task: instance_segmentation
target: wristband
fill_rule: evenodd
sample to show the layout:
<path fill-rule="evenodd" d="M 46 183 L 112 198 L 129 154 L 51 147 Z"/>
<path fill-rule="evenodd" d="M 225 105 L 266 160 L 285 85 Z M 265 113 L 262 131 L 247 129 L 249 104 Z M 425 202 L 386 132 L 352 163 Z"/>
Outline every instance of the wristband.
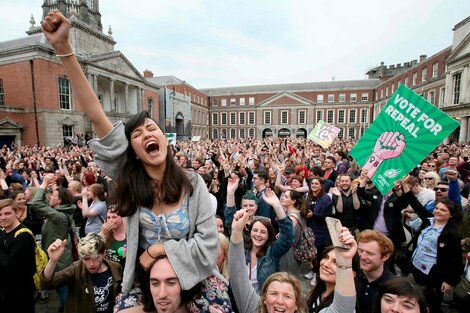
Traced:
<path fill-rule="evenodd" d="M 352 269 L 352 266 L 341 265 L 337 264 L 337 268 L 345 270 L 350 269 Z"/>
<path fill-rule="evenodd" d="M 60 58 L 67 57 L 71 56 L 75 54 L 76 53 L 72 51 L 71 53 L 65 54 L 56 54 L 56 57 Z"/>
<path fill-rule="evenodd" d="M 151 257 L 151 258 L 156 259 L 156 257 L 152 256 L 149 251 L 150 244 L 146 249 L 147 254 Z"/>

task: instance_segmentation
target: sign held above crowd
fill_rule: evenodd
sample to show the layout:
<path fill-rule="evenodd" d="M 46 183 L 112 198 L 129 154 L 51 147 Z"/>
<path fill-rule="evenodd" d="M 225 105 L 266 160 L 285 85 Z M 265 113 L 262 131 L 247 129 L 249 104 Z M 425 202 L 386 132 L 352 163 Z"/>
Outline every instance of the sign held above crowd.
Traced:
<path fill-rule="evenodd" d="M 458 122 L 404 85 L 401 85 L 391 97 L 378 116 L 352 150 L 351 154 L 363 168 L 368 169 L 369 176 L 382 194 L 388 193 L 393 188 L 393 183 L 406 175 L 431 152 L 450 134 L 459 126 Z"/>

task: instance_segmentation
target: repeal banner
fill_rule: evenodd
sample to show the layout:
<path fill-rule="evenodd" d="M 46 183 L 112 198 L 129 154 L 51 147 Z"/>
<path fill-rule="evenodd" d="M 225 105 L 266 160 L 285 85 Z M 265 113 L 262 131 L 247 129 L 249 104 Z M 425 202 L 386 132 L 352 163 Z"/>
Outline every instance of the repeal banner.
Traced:
<path fill-rule="evenodd" d="M 400 85 L 372 124 L 350 152 L 353 158 L 368 171 L 368 175 L 384 196 L 393 187 L 393 183 L 406 175 L 438 145 L 460 125 L 456 121 L 404 85 Z"/>
<path fill-rule="evenodd" d="M 338 135 L 340 131 L 340 129 L 332 125 L 326 123 L 320 120 L 315 127 L 308 136 L 309 137 L 307 138 L 312 140 L 319 145 L 326 149 L 331 145 L 334 140 Z"/>

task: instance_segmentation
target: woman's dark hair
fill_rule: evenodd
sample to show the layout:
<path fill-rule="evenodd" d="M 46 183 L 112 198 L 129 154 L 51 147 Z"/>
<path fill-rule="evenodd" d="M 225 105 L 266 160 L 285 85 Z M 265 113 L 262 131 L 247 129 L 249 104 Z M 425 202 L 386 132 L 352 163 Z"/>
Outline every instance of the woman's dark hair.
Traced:
<path fill-rule="evenodd" d="M 182 190 L 187 191 L 191 197 L 193 190 L 192 185 L 185 171 L 178 166 L 174 160 L 170 149 L 168 149 L 165 161 L 166 166 L 162 181 L 156 186 L 154 181 L 150 177 L 144 167 L 141 160 L 137 158 L 135 153 L 130 143 L 130 139 L 132 131 L 144 124 L 146 119 L 151 119 L 147 111 L 144 111 L 139 114 L 134 115 L 125 125 L 125 134 L 128 141 L 127 154 L 127 160 L 118 172 L 119 174 L 116 181 L 116 185 L 111 196 L 111 203 L 115 203 L 119 204 L 119 213 L 122 217 L 133 215 L 139 206 L 152 208 L 154 203 L 155 197 L 160 197 L 160 194 L 156 194 L 155 189 L 157 186 L 161 191 L 162 197 L 160 201 L 166 204 L 174 204 L 178 202 L 180 198 Z"/>
<path fill-rule="evenodd" d="M 156 310 L 152 296 L 150 290 L 150 270 L 145 273 L 146 277 L 146 281 L 145 288 L 141 288 L 142 290 L 142 296 L 143 312 L 156 312 Z M 195 284 L 195 286 L 188 290 L 181 290 L 181 303 L 184 304 L 194 299 L 199 298 L 202 292 L 202 283 Z M 167 257 L 166 255 L 162 255 L 155 258 L 155 263 L 162 259 L 166 259 Z"/>
<path fill-rule="evenodd" d="M 449 199 L 444 199 L 442 200 L 436 201 L 435 205 L 441 203 L 447 207 L 449 211 L 451 216 L 449 221 L 454 223 L 457 224 L 462 220 L 462 213 L 458 205 L 453 201 Z"/>
<path fill-rule="evenodd" d="M 307 218 L 308 212 L 310 211 L 307 206 L 304 198 L 302 194 L 295 190 L 287 190 L 291 193 L 290 194 L 291 199 L 295 201 L 294 206 L 298 209 L 300 210 L 300 214 L 305 218 Z"/>
<path fill-rule="evenodd" d="M 319 312 L 323 309 L 331 305 L 333 301 L 334 295 L 334 291 L 326 297 L 322 299 L 322 296 L 326 289 L 326 283 L 320 279 L 319 273 L 317 279 L 317 283 L 310 293 L 307 297 L 307 306 L 310 310 L 315 303 L 315 312 Z M 357 252 L 352 261 L 352 268 L 353 272 L 358 273 L 360 270 L 360 262 Z M 321 260 L 325 258 L 328 253 L 335 248 L 331 245 L 324 249 L 321 256 L 318 260 L 317 268 L 319 265 Z"/>
<path fill-rule="evenodd" d="M 383 295 L 387 293 L 399 296 L 407 297 L 410 299 L 416 299 L 416 303 L 419 305 L 420 313 L 424 313 L 428 312 L 426 299 L 425 298 L 423 292 L 420 287 L 415 285 L 410 281 L 406 278 L 402 277 L 395 277 L 381 284 L 379 289 L 379 293 L 376 302 L 374 312 L 379 313 L 381 312 L 381 302 Z"/>
<path fill-rule="evenodd" d="M 273 227 L 271 223 L 267 217 L 257 218 L 255 217 L 248 229 L 248 236 L 247 236 L 245 245 L 248 251 L 251 250 L 252 246 L 251 233 L 253 227 L 256 222 L 259 222 L 267 228 L 268 234 L 268 238 L 263 247 L 258 251 L 257 256 L 258 258 L 266 254 L 267 250 L 272 243 L 276 240 L 276 235 Z"/>
<path fill-rule="evenodd" d="M 315 180 L 319 181 L 319 182 L 322 187 L 319 192 L 317 196 L 313 195 L 311 188 L 309 188 L 307 199 L 318 199 L 322 197 L 325 193 L 323 189 L 324 184 L 324 180 L 322 178 L 318 177 L 315 177 L 311 179 L 311 183 Z"/>

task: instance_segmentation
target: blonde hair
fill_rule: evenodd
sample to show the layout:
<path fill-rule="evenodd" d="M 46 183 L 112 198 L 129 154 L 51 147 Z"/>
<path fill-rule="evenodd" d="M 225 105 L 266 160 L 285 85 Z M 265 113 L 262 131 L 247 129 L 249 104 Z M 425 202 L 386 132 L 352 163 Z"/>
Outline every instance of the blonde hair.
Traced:
<path fill-rule="evenodd" d="M 100 234 L 94 233 L 90 233 L 84 237 L 80 239 L 78 247 L 78 252 L 81 258 L 82 257 L 102 255 L 105 251 L 106 247 L 104 238 Z"/>
<path fill-rule="evenodd" d="M 221 233 L 217 233 L 219 234 L 220 248 L 223 249 L 225 256 L 225 258 L 223 262 L 219 271 L 228 281 L 229 279 L 228 260 L 229 245 L 229 241 L 225 235 Z"/>
<path fill-rule="evenodd" d="M 305 299 L 303 293 L 301 284 L 299 280 L 295 276 L 290 274 L 286 272 L 276 272 L 268 277 L 262 287 L 260 293 L 260 297 L 258 306 L 255 312 L 258 313 L 267 313 L 267 309 L 265 303 L 267 291 L 270 284 L 275 281 L 283 283 L 287 283 L 291 284 L 294 290 L 296 304 L 297 308 L 296 312 L 302 313 L 307 311 L 307 307 Z"/>

